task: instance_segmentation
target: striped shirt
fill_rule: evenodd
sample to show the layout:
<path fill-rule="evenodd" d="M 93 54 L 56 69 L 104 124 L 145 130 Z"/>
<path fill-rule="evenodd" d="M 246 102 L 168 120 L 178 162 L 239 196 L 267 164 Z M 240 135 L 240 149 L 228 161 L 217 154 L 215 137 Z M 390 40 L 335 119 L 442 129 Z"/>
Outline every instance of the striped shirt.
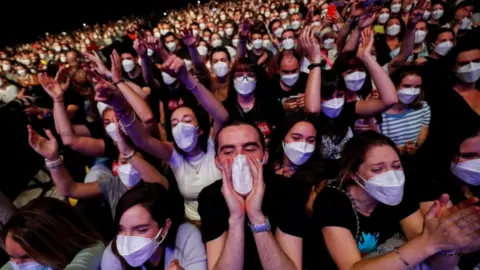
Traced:
<path fill-rule="evenodd" d="M 410 141 L 416 144 L 419 135 L 422 127 L 428 127 L 430 122 L 431 113 L 430 112 L 430 108 L 426 102 L 422 102 L 423 107 L 417 110 L 409 108 L 400 114 L 392 114 L 382 113 L 382 124 L 379 126 L 381 133 L 385 135 L 391 139 L 398 146 L 404 146 Z"/>

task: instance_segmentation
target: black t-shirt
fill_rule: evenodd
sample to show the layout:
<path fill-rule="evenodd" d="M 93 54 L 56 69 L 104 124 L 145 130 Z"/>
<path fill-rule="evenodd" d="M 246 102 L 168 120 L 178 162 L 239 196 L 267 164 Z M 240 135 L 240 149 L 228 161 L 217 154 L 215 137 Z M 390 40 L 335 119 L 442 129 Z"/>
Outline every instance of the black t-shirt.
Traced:
<path fill-rule="evenodd" d="M 128 80 L 134 83 L 143 88 L 144 87 L 150 87 L 150 93 L 148 97 L 147 96 L 147 101 L 154 117 L 156 123 L 160 122 L 160 89 L 154 88 L 148 86 L 144 79 L 141 72 L 137 77 L 133 78 L 131 78 L 127 76 Z"/>
<path fill-rule="evenodd" d="M 248 58 L 252 60 L 256 65 L 258 62 L 258 60 L 264 55 L 262 54 L 267 53 L 268 57 L 267 60 L 264 61 L 262 65 L 259 65 L 264 68 L 266 68 L 267 67 L 269 62 L 273 59 L 273 54 L 270 50 L 264 49 L 264 52 L 263 52 L 259 55 L 255 54 L 253 50 L 249 50 L 247 53 Z"/>
<path fill-rule="evenodd" d="M 272 89 L 271 91 L 275 97 L 276 98 L 280 101 L 281 101 L 285 98 L 290 98 L 288 97 L 294 96 L 305 93 L 305 89 L 307 84 L 308 76 L 309 75 L 305 73 L 301 71 L 298 79 L 296 83 L 291 87 L 290 91 L 286 91 L 282 89 L 280 79 L 281 81 L 281 77 L 279 74 L 275 74 L 272 78 L 271 80 L 272 84 Z"/>
<path fill-rule="evenodd" d="M 232 99 L 228 99 L 223 102 L 223 104 L 229 114 L 229 120 L 239 120 L 247 122 L 257 126 L 261 130 L 265 137 L 269 139 L 275 127 L 281 123 L 285 117 L 285 113 L 282 106 L 279 101 L 273 98 L 260 97 L 255 99 L 255 103 L 252 109 L 247 112 L 244 111 L 238 103 Z"/>
<path fill-rule="evenodd" d="M 303 238 L 305 228 L 306 218 L 305 204 L 302 203 L 301 194 L 297 192 L 292 192 L 291 182 L 270 172 L 266 172 L 264 180 L 266 185 L 262 209 L 264 215 L 268 218 L 272 228 L 272 233 L 275 233 L 276 229 L 280 228 L 284 233 Z M 222 184 L 222 180 L 219 180 L 202 190 L 198 198 L 199 206 L 198 210 L 202 220 L 201 229 L 204 241 L 208 242 L 216 239 L 224 233 L 228 231 L 229 226 L 228 222 L 229 216 L 229 211 L 224 198 L 221 192 Z M 245 229 L 244 264 L 244 269 L 262 269 L 261 263 L 252 233 L 247 225 L 248 218 L 246 218 Z"/>
<path fill-rule="evenodd" d="M 352 204 L 348 196 L 344 193 L 334 188 L 326 187 L 323 191 L 318 194 L 313 206 L 313 214 L 304 243 L 304 263 L 306 268 L 311 269 L 337 269 L 335 264 L 328 251 L 323 238 L 322 229 L 326 227 L 339 227 L 348 229 L 355 239 L 357 232 L 357 221 Z M 377 247 L 395 234 L 400 231 L 399 222 L 415 212 L 419 209 L 418 203 L 413 200 L 409 200 L 404 196 L 402 202 L 396 206 L 390 206 L 379 203 L 368 218 L 357 211 L 359 224 L 357 246 L 362 256 L 374 251 Z"/>

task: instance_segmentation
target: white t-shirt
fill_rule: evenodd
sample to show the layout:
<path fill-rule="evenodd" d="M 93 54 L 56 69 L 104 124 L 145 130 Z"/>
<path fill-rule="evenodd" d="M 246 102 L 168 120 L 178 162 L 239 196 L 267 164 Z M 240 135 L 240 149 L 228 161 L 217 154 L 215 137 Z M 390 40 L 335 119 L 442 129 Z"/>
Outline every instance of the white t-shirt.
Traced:
<path fill-rule="evenodd" d="M 169 163 L 177 181 L 179 190 L 184 199 L 185 212 L 187 219 L 194 221 L 200 221 L 200 217 L 198 213 L 198 203 L 197 199 L 199 194 L 203 188 L 222 178 L 221 172 L 215 167 L 215 150 L 213 141 L 210 137 L 208 140 L 207 153 L 203 152 L 199 155 L 188 160 L 174 149 Z"/>

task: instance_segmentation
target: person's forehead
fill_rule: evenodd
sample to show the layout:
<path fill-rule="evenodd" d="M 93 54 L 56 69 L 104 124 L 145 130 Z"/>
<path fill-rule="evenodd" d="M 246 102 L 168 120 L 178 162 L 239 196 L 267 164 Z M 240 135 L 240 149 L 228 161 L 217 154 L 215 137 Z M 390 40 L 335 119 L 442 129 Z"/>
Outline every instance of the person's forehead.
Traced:
<path fill-rule="evenodd" d="M 480 59 L 480 49 L 473 49 L 475 50 L 471 50 L 460 53 L 457 58 L 457 62 L 468 61 L 472 60 L 476 60 Z"/>
<path fill-rule="evenodd" d="M 299 64 L 297 59 L 294 56 L 290 55 L 285 55 L 280 64 L 280 68 L 283 69 L 288 69 L 296 67 L 298 67 Z"/>
<path fill-rule="evenodd" d="M 120 220 L 120 225 L 128 227 L 132 227 L 136 226 L 150 223 L 152 221 L 152 217 L 150 213 L 143 207 L 140 205 L 135 205 L 124 212 Z"/>
<path fill-rule="evenodd" d="M 370 165 L 384 162 L 385 163 L 390 163 L 399 160 L 398 154 L 396 152 L 391 146 L 387 145 L 382 145 L 380 146 L 374 146 L 369 149 L 366 153 L 365 158 L 365 164 Z"/>
<path fill-rule="evenodd" d="M 316 130 L 314 126 L 310 123 L 305 121 L 300 121 L 294 125 L 289 131 L 290 134 L 294 133 L 301 134 L 305 136 L 315 136 L 316 134 Z"/>
<path fill-rule="evenodd" d="M 226 145 L 231 145 L 240 146 L 246 143 L 253 142 L 260 144 L 260 139 L 259 135 L 257 131 L 253 126 L 244 124 L 240 125 L 230 126 L 223 129 L 218 135 L 218 139 L 219 147 Z"/>
<path fill-rule="evenodd" d="M 466 139 L 461 145 L 460 147 L 460 151 L 461 153 L 468 152 L 473 152 L 480 153 L 480 134 L 477 135 L 477 136 Z"/>
<path fill-rule="evenodd" d="M 218 52 L 215 52 L 212 56 L 213 59 L 222 59 L 227 58 L 227 54 L 225 52 L 221 51 L 216 51 Z"/>

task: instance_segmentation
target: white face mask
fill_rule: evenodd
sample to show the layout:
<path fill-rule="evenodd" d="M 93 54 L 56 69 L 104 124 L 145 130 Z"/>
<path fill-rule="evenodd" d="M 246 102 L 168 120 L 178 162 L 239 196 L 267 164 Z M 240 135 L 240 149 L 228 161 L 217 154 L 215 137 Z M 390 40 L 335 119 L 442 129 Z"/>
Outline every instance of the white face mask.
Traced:
<path fill-rule="evenodd" d="M 472 24 L 472 20 L 470 18 L 464 17 L 461 22 L 460 27 L 461 30 L 465 30 L 470 28 Z"/>
<path fill-rule="evenodd" d="M 24 64 L 28 66 L 29 65 L 31 64 L 31 60 L 29 59 L 25 59 L 24 62 Z"/>
<path fill-rule="evenodd" d="M 264 14 L 266 18 L 269 18 L 271 14 L 269 11 L 266 11 L 265 14 Z"/>
<path fill-rule="evenodd" d="M 203 30 L 206 28 L 206 24 L 204 23 L 200 23 L 199 26 L 200 29 Z"/>
<path fill-rule="evenodd" d="M 210 37 L 203 37 L 203 39 L 207 42 L 209 42 L 210 41 Z"/>
<path fill-rule="evenodd" d="M 160 32 L 162 36 L 164 36 L 170 31 L 167 29 L 161 29 Z"/>
<path fill-rule="evenodd" d="M 199 33 L 199 31 L 194 29 L 193 31 L 192 29 L 192 34 L 194 37 L 198 37 Z"/>
<path fill-rule="evenodd" d="M 470 160 L 462 162 L 455 164 L 452 163 L 451 168 L 452 173 L 461 180 L 466 183 L 475 186 L 479 186 L 480 184 L 480 159 L 478 158 L 476 159 Z"/>
<path fill-rule="evenodd" d="M 291 74 L 281 75 L 281 81 L 288 86 L 291 87 L 298 81 L 300 73 L 293 73 L 295 74 Z"/>
<path fill-rule="evenodd" d="M 147 54 L 148 56 L 152 56 L 154 53 L 154 51 L 152 49 L 148 48 L 147 49 Z"/>
<path fill-rule="evenodd" d="M 54 46 L 54 51 L 56 52 L 60 52 L 62 48 L 59 46 Z"/>
<path fill-rule="evenodd" d="M 440 43 L 437 45 L 435 47 L 434 51 L 438 54 L 442 56 L 444 56 L 450 51 L 453 46 L 453 42 L 449 41 L 445 41 L 445 42 Z"/>
<path fill-rule="evenodd" d="M 13 270 L 51 270 L 52 268 L 39 264 L 41 263 L 35 262 L 27 262 L 20 264 L 16 264 L 15 262 L 11 261 L 9 261 L 10 264 Z"/>
<path fill-rule="evenodd" d="M 399 170 L 391 170 L 386 172 L 379 174 L 367 180 L 363 179 L 358 173 L 357 176 L 364 180 L 364 186 L 357 182 L 367 193 L 378 201 L 384 204 L 391 206 L 396 206 L 402 201 L 404 189 L 405 177 L 404 172 Z"/>
<path fill-rule="evenodd" d="M 126 59 L 122 61 L 122 65 L 125 72 L 130 72 L 134 69 L 136 65 L 134 61 L 129 59 Z"/>
<path fill-rule="evenodd" d="M 222 61 L 216 62 L 213 66 L 214 71 L 217 77 L 224 77 L 229 72 L 229 68 L 228 64 Z"/>
<path fill-rule="evenodd" d="M 323 101 L 321 105 L 321 110 L 324 114 L 330 118 L 336 118 L 341 112 L 343 108 L 345 102 L 345 98 L 335 98 L 325 101 Z"/>
<path fill-rule="evenodd" d="M 321 26 L 321 23 L 318 21 L 314 21 L 316 22 L 313 22 L 312 21 L 311 26 L 316 26 L 314 27 L 318 26 Z"/>
<path fill-rule="evenodd" d="M 284 20 L 288 17 L 288 13 L 286 12 L 282 12 L 280 13 L 280 17 L 283 21 Z"/>
<path fill-rule="evenodd" d="M 419 96 L 420 92 L 420 88 L 401 88 L 403 89 L 399 89 L 397 93 L 400 101 L 401 102 L 404 104 L 408 104 L 407 105 L 411 103 Z"/>
<path fill-rule="evenodd" d="M 333 48 L 334 43 L 334 39 L 332 38 L 328 38 L 324 40 L 323 43 L 323 48 L 327 50 L 329 50 Z"/>
<path fill-rule="evenodd" d="M 232 44 L 234 47 L 238 47 L 239 43 L 239 39 L 234 39 L 232 40 Z"/>
<path fill-rule="evenodd" d="M 401 11 L 402 5 L 399 3 L 395 4 L 392 4 L 390 7 L 391 12 L 394 13 L 399 13 Z"/>
<path fill-rule="evenodd" d="M 298 30 L 301 26 L 301 22 L 296 20 L 294 21 L 292 21 L 291 26 L 293 30 Z"/>
<path fill-rule="evenodd" d="M 226 27 L 225 32 L 227 35 L 228 36 L 234 35 L 233 34 L 234 29 L 232 28 L 227 28 Z"/>
<path fill-rule="evenodd" d="M 390 17 L 390 14 L 388 13 L 382 13 L 384 14 L 380 14 L 378 18 L 378 22 L 381 24 L 385 24 Z"/>
<path fill-rule="evenodd" d="M 255 89 L 257 80 L 255 78 L 249 77 L 239 77 L 234 79 L 234 87 L 237 92 L 241 95 L 248 95 L 252 93 Z"/>
<path fill-rule="evenodd" d="M 202 56 L 204 56 L 208 54 L 208 48 L 204 46 L 201 46 L 197 47 L 197 49 L 198 53 Z"/>
<path fill-rule="evenodd" d="M 288 143 L 282 142 L 282 147 L 283 145 L 284 152 L 288 159 L 294 164 L 298 166 L 305 164 L 311 156 L 313 152 L 315 149 L 315 145 L 309 143 L 303 142 L 296 142 Z"/>
<path fill-rule="evenodd" d="M 362 87 L 364 84 L 366 77 L 366 72 L 356 71 L 352 73 L 345 76 L 344 79 L 346 86 L 349 90 L 354 91 L 359 91 Z"/>
<path fill-rule="evenodd" d="M 166 43 L 166 46 L 170 52 L 175 52 L 177 47 L 177 44 L 174 42 L 170 42 Z"/>
<path fill-rule="evenodd" d="M 271 41 L 269 40 L 263 40 L 263 47 L 267 49 L 272 49 L 273 47 L 273 45 Z"/>
<path fill-rule="evenodd" d="M 422 43 L 425 39 L 427 32 L 422 30 L 417 30 L 415 33 L 415 42 L 414 40 L 415 44 L 417 44 Z"/>
<path fill-rule="evenodd" d="M 216 39 L 212 41 L 212 47 L 214 48 L 221 47 L 222 45 L 222 40 L 218 39 Z"/>
<path fill-rule="evenodd" d="M 263 46 L 263 40 L 261 39 L 257 39 L 253 40 L 252 44 L 255 49 L 261 49 Z"/>
<path fill-rule="evenodd" d="M 193 150 L 196 146 L 198 141 L 198 127 L 188 123 L 179 122 L 176 126 L 172 128 L 172 134 L 174 138 L 176 145 L 185 152 L 189 152 Z"/>
<path fill-rule="evenodd" d="M 456 75 L 458 79 L 466 83 L 473 83 L 477 81 L 480 77 L 480 63 L 475 62 L 471 62 L 471 63 L 465 65 L 461 67 L 456 71 Z"/>
<path fill-rule="evenodd" d="M 141 180 L 141 176 L 138 171 L 134 168 L 133 168 L 131 164 L 124 164 L 119 166 L 117 172 L 120 179 L 122 183 L 126 186 L 130 188 L 136 185 Z"/>
<path fill-rule="evenodd" d="M 425 20 L 429 20 L 430 16 L 431 16 L 431 12 L 427 10 L 425 10 L 423 15 L 423 19 Z"/>
<path fill-rule="evenodd" d="M 293 39 L 289 38 L 282 40 L 282 46 L 285 50 L 289 50 L 294 48 L 295 46 L 295 41 Z"/>
<path fill-rule="evenodd" d="M 222 37 L 226 36 L 225 35 L 225 32 L 223 31 L 219 31 L 218 34 Z"/>
<path fill-rule="evenodd" d="M 0 86 L 1 88 L 4 84 L 3 80 L 0 80 Z"/>
<path fill-rule="evenodd" d="M 327 15 L 328 11 L 328 8 L 324 9 L 322 9 L 321 12 L 321 18 L 323 18 Z"/>
<path fill-rule="evenodd" d="M 166 235 L 159 239 L 161 235 L 163 229 L 162 227 L 157 234 L 154 239 L 147 238 L 134 236 L 128 236 L 118 235 L 116 239 L 116 243 L 117 249 L 119 253 L 131 267 L 138 267 L 145 263 L 153 254 L 166 237 Z"/>
<path fill-rule="evenodd" d="M 277 28 L 274 32 L 275 37 L 277 38 L 281 38 L 282 34 L 284 30 L 284 29 L 280 27 L 281 28 Z"/>
<path fill-rule="evenodd" d="M 220 20 L 224 21 L 225 19 L 226 21 L 226 15 L 222 14 L 221 16 L 220 14 Z"/>
<path fill-rule="evenodd" d="M 4 71 L 10 71 L 11 69 L 11 65 L 7 64 L 3 64 L 2 67 Z"/>
<path fill-rule="evenodd" d="M 20 70 L 18 70 L 18 74 L 21 76 L 25 76 L 27 73 L 28 72 L 24 69 Z"/>
<path fill-rule="evenodd" d="M 248 163 L 247 158 L 243 155 L 239 154 L 234 158 L 232 166 L 232 181 L 233 189 L 239 194 L 243 196 L 248 195 L 252 189 L 253 183 L 251 172 Z"/>
<path fill-rule="evenodd" d="M 177 78 L 175 78 L 169 75 L 168 73 L 162 72 L 161 74 L 164 82 L 166 85 L 170 85 L 174 84 L 177 80 Z"/>
<path fill-rule="evenodd" d="M 290 16 L 291 15 L 295 13 L 296 11 L 296 9 L 294 8 L 290 8 L 289 11 Z"/>
<path fill-rule="evenodd" d="M 115 123 L 110 123 L 105 127 L 106 131 L 109 136 L 114 142 L 118 142 L 118 136 L 119 136 L 117 127 Z"/>
<path fill-rule="evenodd" d="M 154 34 L 154 37 L 159 38 L 161 37 L 161 33 L 159 32 L 154 32 L 153 36 Z"/>
<path fill-rule="evenodd" d="M 442 9 L 437 9 L 433 11 L 432 14 L 432 19 L 436 20 L 440 19 L 443 15 L 444 14 L 444 10 Z"/>
<path fill-rule="evenodd" d="M 386 30 L 387 35 L 391 36 L 395 36 L 399 34 L 401 29 L 399 25 L 395 24 L 392 25 L 388 27 L 387 28 L 387 32 Z"/>
<path fill-rule="evenodd" d="M 412 6 L 412 4 L 408 5 L 406 8 L 405 6 L 405 11 L 408 12 L 411 10 Z"/>

